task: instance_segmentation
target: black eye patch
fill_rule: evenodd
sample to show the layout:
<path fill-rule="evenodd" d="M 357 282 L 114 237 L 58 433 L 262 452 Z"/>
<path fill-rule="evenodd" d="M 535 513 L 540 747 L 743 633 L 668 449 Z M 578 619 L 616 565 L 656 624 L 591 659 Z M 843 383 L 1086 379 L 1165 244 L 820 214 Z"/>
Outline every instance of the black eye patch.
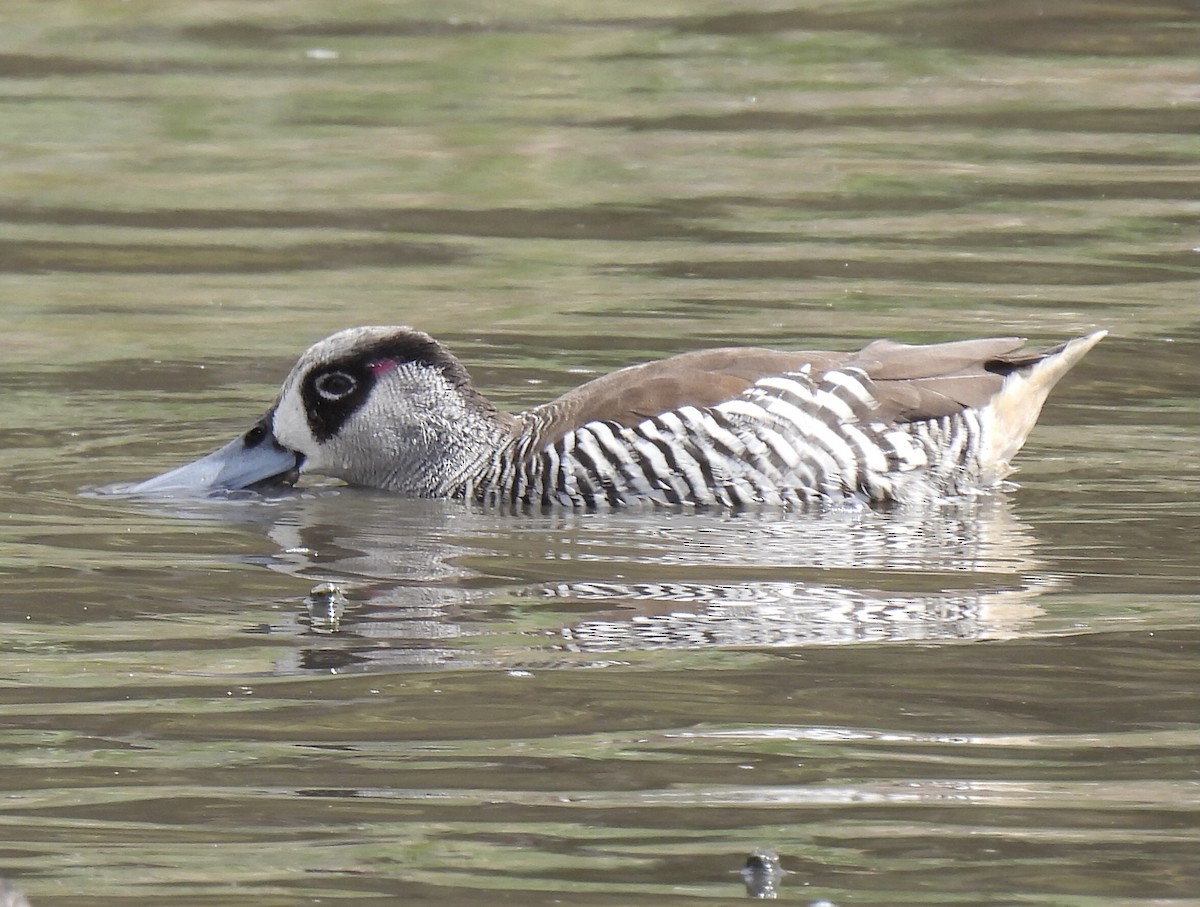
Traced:
<path fill-rule="evenodd" d="M 316 439 L 323 442 L 328 440 L 338 433 L 348 418 L 365 403 L 374 384 L 375 377 L 371 370 L 360 363 L 343 363 L 331 365 L 307 375 L 302 383 L 301 392 L 309 425 Z"/>
<path fill-rule="evenodd" d="M 412 366 L 428 369 L 444 378 L 448 384 L 463 393 L 471 390 L 470 378 L 463 366 L 435 340 L 427 335 L 407 329 L 398 329 L 372 343 L 364 345 L 351 354 L 313 370 L 302 379 L 301 393 L 310 429 L 317 440 L 323 442 L 338 434 L 346 422 L 366 401 L 378 382 L 403 367 Z"/>

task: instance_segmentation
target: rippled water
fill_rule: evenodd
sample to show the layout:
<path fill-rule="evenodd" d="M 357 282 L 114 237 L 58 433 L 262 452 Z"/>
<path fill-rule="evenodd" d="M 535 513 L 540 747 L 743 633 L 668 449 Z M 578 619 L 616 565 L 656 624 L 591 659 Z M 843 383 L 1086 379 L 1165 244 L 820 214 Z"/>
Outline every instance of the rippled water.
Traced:
<path fill-rule="evenodd" d="M 650 904 L 746 898 L 740 867 L 757 847 L 779 854 L 778 898 L 805 904 L 1200 904 L 1200 598 L 1197 594 L 1200 155 L 1195 3 L 699 3 L 482 6 L 250 4 L 6 4 L 0 39 L 0 388 L 0 576 L 0 874 L 17 879 L 36 905 L 160 904 L 261 906 L 345 902 Z M 716 342 L 844 349 L 881 335 L 912 341 L 1019 332 L 1044 343 L 1103 326 L 1113 333 L 1057 390 L 1021 459 L 1016 488 L 990 498 L 901 513 L 514 515 L 323 486 L 276 499 L 157 505 L 93 496 L 85 489 L 146 476 L 212 448 L 260 415 L 300 349 L 341 326 L 415 323 L 447 341 L 500 406 L 530 406 L 607 369 Z M 346 590 L 344 608 L 309 594 L 326 581 Z"/>

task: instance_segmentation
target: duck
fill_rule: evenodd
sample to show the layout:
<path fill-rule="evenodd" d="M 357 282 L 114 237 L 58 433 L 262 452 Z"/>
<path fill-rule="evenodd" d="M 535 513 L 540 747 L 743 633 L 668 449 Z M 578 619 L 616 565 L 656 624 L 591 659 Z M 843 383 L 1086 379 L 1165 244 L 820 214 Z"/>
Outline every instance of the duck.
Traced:
<path fill-rule="evenodd" d="M 245 433 L 207 456 L 124 489 L 133 495 L 170 496 L 262 492 L 312 474 L 409 496 L 531 508 L 612 509 L 639 505 L 738 509 L 757 505 L 790 509 L 840 502 L 882 506 L 990 491 L 1003 482 L 1055 384 L 1107 334 L 1102 329 L 1044 349 L 1030 349 L 1021 337 L 995 337 L 914 345 L 881 338 L 851 352 L 726 347 L 693 351 L 619 369 L 520 413 L 502 412 L 477 389 L 467 369 L 442 342 L 410 326 L 358 326 L 339 331 L 309 347 L 290 371 L 273 405 Z"/>

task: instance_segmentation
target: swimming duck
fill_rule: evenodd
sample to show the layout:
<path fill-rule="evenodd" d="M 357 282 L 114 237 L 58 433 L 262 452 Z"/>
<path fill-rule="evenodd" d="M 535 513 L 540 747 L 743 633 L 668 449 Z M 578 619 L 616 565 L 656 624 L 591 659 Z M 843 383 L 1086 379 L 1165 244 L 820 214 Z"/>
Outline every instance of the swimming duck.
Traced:
<path fill-rule="evenodd" d="M 732 508 L 760 505 L 794 508 L 818 502 L 855 501 L 882 504 L 965 493 L 993 487 L 1006 476 L 1053 386 L 1105 335 L 1102 330 L 1042 351 L 1027 350 L 1020 338 L 992 338 L 924 345 L 877 340 L 855 352 L 794 352 L 734 347 L 696 351 L 621 369 L 516 415 L 500 411 L 476 389 L 465 367 L 434 337 L 410 327 L 363 326 L 340 331 L 306 350 L 287 377 L 275 404 L 247 433 L 206 457 L 125 489 L 136 495 L 194 494 L 292 483 L 305 472 L 335 477 L 348 483 L 422 497 L 446 497 L 475 502 L 599 509 L 644 503 Z"/>

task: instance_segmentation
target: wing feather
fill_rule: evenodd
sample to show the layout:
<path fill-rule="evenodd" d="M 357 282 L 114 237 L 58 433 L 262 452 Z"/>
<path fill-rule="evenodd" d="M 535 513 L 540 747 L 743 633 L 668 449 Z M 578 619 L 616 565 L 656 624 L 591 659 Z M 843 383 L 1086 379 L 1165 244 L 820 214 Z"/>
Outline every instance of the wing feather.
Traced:
<path fill-rule="evenodd" d="M 999 391 L 1007 374 L 1038 362 L 1062 348 L 1045 351 L 1024 351 L 1022 338 L 1003 337 L 917 346 L 878 339 L 857 352 L 802 351 L 798 352 L 732 347 L 695 351 L 617 371 L 591 381 L 530 412 L 543 425 L 542 442 L 550 444 L 589 421 L 606 421 L 629 426 L 688 405 L 704 409 L 735 398 L 759 379 L 809 367 L 815 379 L 827 371 L 848 367 L 861 368 L 870 378 L 879 406 L 875 416 L 883 423 L 919 421 L 949 415 L 967 408 L 982 407 Z"/>

